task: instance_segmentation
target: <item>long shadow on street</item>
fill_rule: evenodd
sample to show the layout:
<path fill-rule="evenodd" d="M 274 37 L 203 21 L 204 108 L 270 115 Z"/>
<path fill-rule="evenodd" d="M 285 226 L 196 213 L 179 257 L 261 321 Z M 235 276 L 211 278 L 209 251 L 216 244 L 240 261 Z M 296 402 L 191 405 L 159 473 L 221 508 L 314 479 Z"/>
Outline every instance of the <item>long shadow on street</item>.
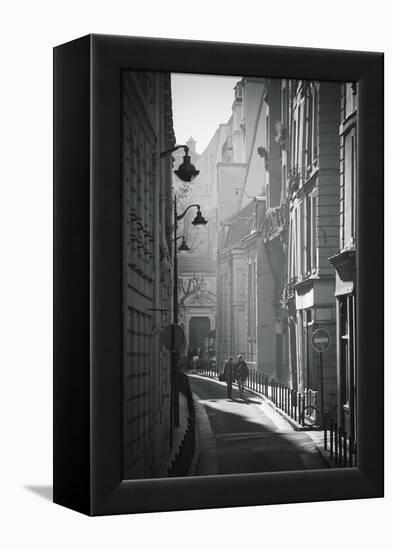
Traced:
<path fill-rule="evenodd" d="M 318 452 L 314 443 L 306 433 L 293 431 L 289 426 L 285 429 L 280 429 L 280 418 L 275 419 L 274 414 L 262 400 L 252 394 L 246 392 L 244 398 L 240 397 L 238 391 L 234 388 L 231 399 L 226 398 L 226 385 L 214 380 L 191 375 L 189 379 L 193 393 L 197 395 L 199 401 L 205 408 L 217 446 L 218 456 L 218 473 L 224 474 L 283 471 L 327 468 L 326 464 Z"/>

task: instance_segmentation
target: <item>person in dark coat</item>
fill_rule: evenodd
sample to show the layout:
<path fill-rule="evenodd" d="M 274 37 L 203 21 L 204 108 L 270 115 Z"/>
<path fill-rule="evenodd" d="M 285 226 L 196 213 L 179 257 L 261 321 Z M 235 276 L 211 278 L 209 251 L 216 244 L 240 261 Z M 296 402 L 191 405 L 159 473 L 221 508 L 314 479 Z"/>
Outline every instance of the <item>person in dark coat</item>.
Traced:
<path fill-rule="evenodd" d="M 243 355 L 239 355 L 238 360 L 236 364 L 236 379 L 238 384 L 239 392 L 240 395 L 243 395 L 245 382 L 249 375 L 249 370 L 247 364 L 244 360 L 242 356 Z"/>
<path fill-rule="evenodd" d="M 235 379 L 235 373 L 236 369 L 235 364 L 233 361 L 233 357 L 229 355 L 228 359 L 225 364 L 224 367 L 223 373 L 226 381 L 227 387 L 227 397 L 231 399 L 232 391 L 232 384 Z"/>

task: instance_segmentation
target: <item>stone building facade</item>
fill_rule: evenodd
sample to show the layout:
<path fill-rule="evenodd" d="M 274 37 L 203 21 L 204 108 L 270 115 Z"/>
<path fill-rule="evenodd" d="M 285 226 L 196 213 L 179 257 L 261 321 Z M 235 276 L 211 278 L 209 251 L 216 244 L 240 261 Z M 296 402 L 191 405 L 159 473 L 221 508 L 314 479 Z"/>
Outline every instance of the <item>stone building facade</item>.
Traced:
<path fill-rule="evenodd" d="M 216 338 L 217 359 L 221 365 L 229 355 L 242 354 L 251 366 L 262 368 L 262 362 L 269 372 L 273 361 L 270 355 L 269 345 L 266 338 L 269 331 L 263 325 L 263 319 L 268 313 L 269 305 L 264 301 L 269 292 L 261 292 L 262 274 L 265 265 L 260 262 L 261 231 L 266 205 L 265 199 L 266 189 L 266 167 L 263 158 L 258 154 L 257 146 L 266 137 L 266 104 L 264 100 L 266 89 L 265 79 L 244 78 L 235 85 L 231 119 L 227 122 L 226 137 L 221 149 L 221 159 L 217 166 L 217 303 Z M 268 285 L 268 278 L 264 277 L 263 281 Z M 265 353 L 260 353 L 263 346 Z"/>
<path fill-rule="evenodd" d="M 260 284 L 265 290 L 265 297 L 269 299 L 268 308 L 269 315 L 265 317 L 265 326 L 269 327 L 269 333 L 271 350 L 270 355 L 272 362 L 268 365 L 264 365 L 264 370 L 286 384 L 290 384 L 289 360 L 288 355 L 289 346 L 287 317 L 282 302 L 282 294 L 287 278 L 288 232 L 288 199 L 286 175 L 287 155 L 287 129 L 285 117 L 285 86 L 283 94 L 283 81 L 276 79 L 268 79 L 266 83 L 266 91 L 264 99 L 264 110 L 266 114 L 266 131 L 264 139 L 258 144 L 258 152 L 265 162 L 266 176 L 266 211 L 262 230 L 263 246 L 261 246 L 260 260 L 264 267 L 264 276 Z"/>
<path fill-rule="evenodd" d="M 246 357 L 247 343 L 247 334 L 245 330 L 246 312 L 245 254 L 241 243 L 242 239 L 249 234 L 253 221 L 254 206 L 251 201 L 247 206 L 230 218 L 224 221 L 219 238 L 217 261 L 217 294 L 216 353 L 220 368 L 230 355 L 235 356 L 240 353 Z"/>
<path fill-rule="evenodd" d="M 336 353 L 336 323 L 335 272 L 329 260 L 340 248 L 340 83 L 277 79 L 265 80 L 254 134 L 257 139 L 249 141 L 253 149 L 245 156 L 251 161 L 256 152 L 261 160 L 255 175 L 250 179 L 250 168 L 237 163 L 231 172 L 224 163 L 220 166 L 222 178 L 218 177 L 218 196 L 225 194 L 224 203 L 218 205 L 218 219 L 221 211 L 227 215 L 221 221 L 223 239 L 218 246 L 218 276 L 222 275 L 217 303 L 217 345 L 221 346 L 220 333 L 225 336 L 223 350 L 232 352 L 231 330 L 237 314 L 247 333 L 239 345 L 251 365 L 279 379 L 299 391 L 307 391 L 313 401 L 320 400 L 321 374 L 318 355 L 312 348 L 312 335 L 316 328 L 325 328 L 331 336 L 331 347 L 323 356 L 323 377 L 324 403 L 332 407 L 337 398 Z M 254 195 L 255 204 L 260 204 L 259 220 L 245 228 L 243 201 L 251 202 L 251 194 L 246 190 L 258 191 L 258 183 L 260 196 Z M 241 203 L 235 201 L 231 194 L 238 184 L 240 188 Z M 241 265 L 243 265 L 243 289 L 238 283 Z M 341 233 L 350 226 L 348 211 Z M 244 234 L 235 243 L 233 236 L 239 233 L 241 226 Z M 231 299 L 236 301 L 237 312 L 230 311 Z M 237 268 L 238 276 L 230 271 Z M 238 284 L 237 295 L 232 293 Z"/>
<path fill-rule="evenodd" d="M 170 431 L 170 373 L 169 354 L 163 346 L 161 335 L 163 329 L 171 320 L 171 236 L 170 221 L 172 202 L 171 161 L 170 156 L 160 160 L 160 153 L 173 147 L 175 143 L 172 120 L 170 75 L 166 73 L 138 71 L 123 72 L 122 125 L 123 193 L 123 366 L 123 474 L 125 478 L 147 478 L 159 475 L 162 462 L 169 449 Z"/>
<path fill-rule="evenodd" d="M 335 272 L 328 259 L 339 247 L 339 135 L 340 113 L 340 87 L 339 83 L 287 80 L 288 120 L 287 167 L 285 171 L 287 176 L 289 224 L 288 269 L 288 283 L 293 290 L 292 299 L 288 302 L 289 342 L 290 349 L 289 360 L 293 386 L 301 391 L 308 389 L 319 393 L 322 384 L 324 391 L 324 402 L 328 405 L 337 399 L 335 338 L 336 318 L 334 291 Z M 323 372 L 319 367 L 317 353 L 313 350 L 311 342 L 312 334 L 316 328 L 325 328 L 329 333 L 333 344 L 323 355 Z"/>
<path fill-rule="evenodd" d="M 339 249 L 340 201 L 340 152 L 339 137 L 340 115 L 340 84 L 334 83 L 282 79 L 268 81 L 269 140 L 266 149 L 268 164 L 267 208 L 264 238 L 268 251 L 275 282 L 276 335 L 276 371 L 279 378 L 298 391 L 307 391 L 312 402 L 320 405 L 321 375 L 325 404 L 329 407 L 335 404 L 337 396 L 336 355 L 335 333 L 336 329 L 335 274 L 329 259 Z M 332 344 L 323 356 L 323 372 L 319 367 L 319 358 L 312 346 L 312 334 L 318 328 L 324 328 L 329 332 Z"/>
<path fill-rule="evenodd" d="M 338 400 L 338 423 L 342 430 L 356 442 L 356 335 L 356 224 L 357 152 L 357 95 L 356 85 L 351 83 L 341 84 L 340 151 L 340 214 L 339 251 L 328 259 L 336 271 L 335 287 L 337 328 L 336 337 Z"/>
<path fill-rule="evenodd" d="M 184 253 L 178 255 L 179 287 L 179 323 L 183 328 L 189 350 L 199 350 L 203 358 L 207 358 L 210 351 L 214 351 L 214 336 L 216 316 L 216 268 L 215 261 L 208 255 L 201 255 Z"/>

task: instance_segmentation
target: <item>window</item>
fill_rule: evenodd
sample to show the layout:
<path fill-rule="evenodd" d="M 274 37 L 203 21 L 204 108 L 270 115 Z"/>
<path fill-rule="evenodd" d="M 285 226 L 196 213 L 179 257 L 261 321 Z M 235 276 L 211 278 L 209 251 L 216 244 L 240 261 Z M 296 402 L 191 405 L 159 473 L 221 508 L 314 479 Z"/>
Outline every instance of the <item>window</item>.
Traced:
<path fill-rule="evenodd" d="M 351 207 L 352 205 L 351 218 L 351 237 L 352 241 L 354 241 L 356 229 L 356 193 L 357 171 L 357 161 L 356 140 L 356 136 L 354 133 L 351 137 L 351 158 L 352 162 L 351 179 L 351 190 L 352 202 Z"/>
<path fill-rule="evenodd" d="M 255 302 L 256 298 L 255 285 L 255 263 L 250 261 L 248 265 L 248 336 L 252 338 L 255 337 L 256 313 Z"/>
<path fill-rule="evenodd" d="M 349 393 L 350 389 L 350 368 L 349 345 L 348 309 L 347 306 L 347 296 L 339 301 L 339 305 L 340 323 L 339 327 L 340 333 L 340 353 L 341 359 L 340 364 L 341 400 L 343 404 L 348 404 L 350 397 Z"/>
<path fill-rule="evenodd" d="M 304 208 L 302 204 L 302 214 L 304 218 L 302 226 L 303 228 L 303 246 L 302 244 L 303 255 L 302 260 L 303 274 L 307 276 L 316 268 L 316 195 L 314 193 L 306 196 L 304 200 Z"/>
<path fill-rule="evenodd" d="M 300 260 L 301 254 L 301 250 L 300 245 L 301 247 L 300 238 L 300 231 L 299 208 L 296 208 L 294 212 L 295 220 L 295 271 L 295 275 L 298 276 L 301 274 L 301 265 Z"/>
<path fill-rule="evenodd" d="M 301 128 L 300 107 L 299 105 L 297 108 L 297 133 L 295 138 L 296 140 L 296 161 L 295 161 L 298 167 L 298 170 L 300 170 L 301 156 L 301 137 L 300 132 Z"/>
<path fill-rule="evenodd" d="M 305 226 L 306 222 L 305 207 L 305 203 L 303 200 L 300 205 L 299 212 L 300 244 L 299 268 L 299 275 L 304 275 L 306 271 L 305 266 L 307 245 L 306 236 Z"/>
<path fill-rule="evenodd" d="M 288 251 L 289 258 L 288 259 L 288 268 L 289 276 L 291 279 L 294 275 L 293 260 L 293 228 L 292 223 L 290 223 L 289 230 L 288 240 L 289 244 Z"/>
<path fill-rule="evenodd" d="M 297 153 L 296 144 L 297 126 L 297 122 L 298 121 L 294 120 L 293 125 L 293 138 L 292 143 L 293 141 L 292 150 L 292 167 L 295 168 L 296 162 Z"/>
<path fill-rule="evenodd" d="M 312 154 L 313 164 L 317 159 L 317 136 L 318 126 L 317 122 L 318 114 L 317 95 L 317 91 L 314 87 L 312 94 Z"/>
<path fill-rule="evenodd" d="M 294 276 L 298 276 L 298 243 L 299 239 L 298 232 L 298 212 L 296 208 L 294 211 L 294 256 L 293 260 L 294 264 Z"/>
<path fill-rule="evenodd" d="M 311 226 L 311 237 L 310 235 L 311 243 L 310 247 L 311 251 L 311 268 L 313 271 L 317 269 L 317 248 L 316 244 L 317 240 L 317 228 L 316 224 L 317 214 L 317 203 L 316 194 L 313 194 L 311 200 L 311 217 L 312 221 Z"/>
<path fill-rule="evenodd" d="M 306 163 L 305 161 L 306 166 L 306 170 L 309 170 L 312 164 L 312 103 L 313 105 L 312 99 L 313 97 L 309 89 L 308 91 L 306 101 Z"/>
<path fill-rule="evenodd" d="M 300 143 L 301 149 L 299 161 L 301 165 L 299 168 L 303 176 L 306 174 L 307 166 L 307 115 L 306 102 L 303 101 L 299 109 L 300 111 L 300 117 L 301 122 L 300 133 Z"/>
<path fill-rule="evenodd" d="M 304 113 L 305 120 L 304 129 L 305 135 L 303 140 L 304 144 L 305 152 L 304 158 L 306 171 L 310 171 L 314 162 L 316 161 L 317 155 L 317 109 L 316 92 L 315 88 L 312 84 L 307 91 L 305 106 L 305 115 Z"/>
<path fill-rule="evenodd" d="M 348 246 L 354 242 L 355 231 L 356 193 L 356 138 L 355 131 L 353 130 L 344 137 L 344 226 L 342 247 Z"/>
<path fill-rule="evenodd" d="M 282 90 L 282 107 L 281 105 L 282 112 L 282 116 L 281 116 L 285 129 L 286 130 L 287 130 L 288 124 L 288 110 L 287 91 L 287 87 L 285 86 Z"/>
<path fill-rule="evenodd" d="M 306 225 L 305 231 L 306 235 L 305 256 L 305 273 L 310 275 L 312 267 L 311 265 L 312 251 L 312 197 L 309 195 L 307 195 L 305 200 L 306 200 L 306 221 L 305 225 Z"/>

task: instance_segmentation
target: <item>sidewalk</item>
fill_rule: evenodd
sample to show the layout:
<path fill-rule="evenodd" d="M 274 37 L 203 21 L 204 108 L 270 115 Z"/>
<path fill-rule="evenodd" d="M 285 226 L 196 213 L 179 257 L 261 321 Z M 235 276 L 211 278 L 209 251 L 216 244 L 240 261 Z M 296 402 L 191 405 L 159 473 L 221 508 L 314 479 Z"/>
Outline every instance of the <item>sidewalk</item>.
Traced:
<path fill-rule="evenodd" d="M 218 472 L 218 456 L 217 443 L 211 428 L 210 422 L 208 416 L 199 396 L 195 393 L 193 393 L 196 419 L 196 437 L 194 459 L 190 471 L 190 475 L 206 476 L 207 475 L 216 475 Z"/>
<path fill-rule="evenodd" d="M 163 459 L 160 471 L 160 477 L 168 477 L 168 470 L 170 466 L 172 461 L 177 453 L 182 440 L 184 437 L 185 432 L 187 428 L 188 416 L 189 414 L 186 397 L 179 391 L 179 427 L 175 428 L 173 432 L 173 443 L 172 448 L 166 454 Z"/>

